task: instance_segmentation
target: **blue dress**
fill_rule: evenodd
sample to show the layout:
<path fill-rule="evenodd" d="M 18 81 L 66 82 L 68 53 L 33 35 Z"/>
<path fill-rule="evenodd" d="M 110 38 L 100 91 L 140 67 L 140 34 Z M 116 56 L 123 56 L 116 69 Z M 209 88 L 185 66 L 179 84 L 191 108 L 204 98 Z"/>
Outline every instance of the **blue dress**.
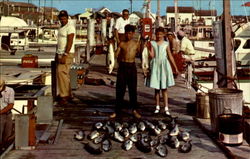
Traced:
<path fill-rule="evenodd" d="M 155 57 L 150 61 L 150 75 L 146 80 L 146 86 L 149 87 L 157 89 L 165 89 L 171 86 L 175 85 L 175 83 L 171 66 L 168 59 L 167 51 L 166 51 L 169 44 L 169 43 L 165 41 L 161 44 L 159 45 L 155 42 L 157 41 L 151 41 L 151 44 L 154 50 Z"/>

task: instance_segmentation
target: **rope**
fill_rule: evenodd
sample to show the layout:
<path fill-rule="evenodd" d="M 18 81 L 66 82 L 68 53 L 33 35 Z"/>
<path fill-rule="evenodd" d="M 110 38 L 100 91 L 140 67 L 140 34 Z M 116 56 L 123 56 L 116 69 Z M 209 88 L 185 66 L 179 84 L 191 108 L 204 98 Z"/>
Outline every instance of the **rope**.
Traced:
<path fill-rule="evenodd" d="M 233 85 L 235 89 L 238 89 L 238 87 L 235 81 L 235 80 L 239 80 L 238 79 L 236 76 L 236 74 L 234 77 L 230 76 L 227 76 L 220 72 L 221 71 L 216 70 L 218 74 L 220 74 L 222 76 L 222 80 L 221 78 L 217 83 L 223 82 L 221 81 L 225 79 L 230 81 L 233 82 Z"/>

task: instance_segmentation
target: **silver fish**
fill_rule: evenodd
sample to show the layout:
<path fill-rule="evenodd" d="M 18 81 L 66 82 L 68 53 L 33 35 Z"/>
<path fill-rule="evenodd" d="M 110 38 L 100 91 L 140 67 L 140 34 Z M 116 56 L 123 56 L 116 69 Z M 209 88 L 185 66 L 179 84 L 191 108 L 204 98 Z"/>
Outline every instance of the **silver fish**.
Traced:
<path fill-rule="evenodd" d="M 156 126 L 153 130 L 155 135 L 159 135 L 161 133 L 161 129 Z"/>
<path fill-rule="evenodd" d="M 132 134 L 134 134 L 138 131 L 137 130 L 136 124 L 132 124 L 129 128 L 129 132 Z"/>
<path fill-rule="evenodd" d="M 116 131 L 114 133 L 114 137 L 117 141 L 122 142 L 124 141 L 124 137 L 120 135 L 120 133 Z"/>
<path fill-rule="evenodd" d="M 152 139 L 149 143 L 151 147 L 154 147 L 159 144 L 159 139 L 157 138 L 153 138 L 155 139 Z"/>
<path fill-rule="evenodd" d="M 107 152 L 111 150 L 112 146 L 111 141 L 107 139 L 103 141 L 101 146 L 103 151 Z"/>
<path fill-rule="evenodd" d="M 169 140 L 170 139 L 168 135 L 164 135 L 160 137 L 160 143 L 163 144 L 167 143 Z"/>
<path fill-rule="evenodd" d="M 98 122 L 95 124 L 95 129 L 99 130 L 100 129 L 102 128 L 103 124 L 104 123 Z"/>
<path fill-rule="evenodd" d="M 148 142 L 146 142 L 143 138 L 141 139 L 136 143 L 137 147 L 141 152 L 148 153 L 152 151 L 152 147 L 150 146 Z"/>
<path fill-rule="evenodd" d="M 183 144 L 179 147 L 179 151 L 183 153 L 187 153 L 191 151 L 192 147 L 191 140 L 189 140 Z"/>
<path fill-rule="evenodd" d="M 184 141 L 188 141 L 190 138 L 190 134 L 188 132 L 184 131 L 185 132 L 181 132 L 181 139 Z"/>
<path fill-rule="evenodd" d="M 141 121 L 140 123 L 139 121 L 138 128 L 140 131 L 144 131 L 146 127 L 144 123 L 144 122 Z"/>
<path fill-rule="evenodd" d="M 123 149 L 127 151 L 131 149 L 133 145 L 133 142 L 130 140 L 126 140 L 123 144 L 123 146 L 122 144 Z"/>
<path fill-rule="evenodd" d="M 95 130 L 89 134 L 89 138 L 92 140 L 99 136 L 99 132 Z"/>
<path fill-rule="evenodd" d="M 151 129 L 154 129 L 155 127 L 151 122 L 147 121 L 145 121 L 146 125 Z"/>
<path fill-rule="evenodd" d="M 168 150 L 166 146 L 161 144 L 159 144 L 156 148 L 156 154 L 157 154 L 161 157 L 166 157 L 168 153 Z"/>
<path fill-rule="evenodd" d="M 132 134 L 134 135 L 131 135 L 129 139 L 134 142 L 137 142 L 138 141 L 138 137 L 137 134 Z"/>
<path fill-rule="evenodd" d="M 178 148 L 180 145 L 180 143 L 176 136 L 172 136 L 170 140 L 170 147 L 174 148 Z"/>
<path fill-rule="evenodd" d="M 104 126 L 109 135 L 113 134 L 115 130 L 114 129 L 113 127 L 107 124 Z"/>
<path fill-rule="evenodd" d="M 115 129 L 116 131 L 120 131 L 122 129 L 122 125 L 118 122 L 116 122 L 114 123 Z"/>
<path fill-rule="evenodd" d="M 122 125 L 123 128 L 128 128 L 129 126 L 129 124 L 127 122 L 123 122 Z"/>
<path fill-rule="evenodd" d="M 93 143 L 98 144 L 102 142 L 104 138 L 105 135 L 103 134 L 99 135 L 98 137 L 94 138 Z"/>
<path fill-rule="evenodd" d="M 78 141 L 82 141 L 85 137 L 85 135 L 83 131 L 78 131 L 75 135 L 74 133 L 74 138 Z"/>
<path fill-rule="evenodd" d="M 126 128 L 124 128 L 120 131 L 122 135 L 126 138 L 129 136 L 129 130 Z"/>
<path fill-rule="evenodd" d="M 86 143 L 84 147 L 86 151 L 92 154 L 93 154 L 97 155 L 102 153 L 102 152 L 101 148 L 97 146 L 92 144 L 93 143 L 87 143 L 87 145 Z"/>
<path fill-rule="evenodd" d="M 146 133 L 142 133 L 141 135 L 141 139 L 145 141 L 146 142 L 147 142 L 151 141 L 151 137 Z"/>
<path fill-rule="evenodd" d="M 158 124 L 158 126 L 161 130 L 165 130 L 167 127 L 167 125 L 161 121 L 159 119 Z"/>
<path fill-rule="evenodd" d="M 177 136 L 179 133 L 180 132 L 179 129 L 178 125 L 176 124 L 173 130 L 172 129 L 169 135 L 172 136 Z"/>

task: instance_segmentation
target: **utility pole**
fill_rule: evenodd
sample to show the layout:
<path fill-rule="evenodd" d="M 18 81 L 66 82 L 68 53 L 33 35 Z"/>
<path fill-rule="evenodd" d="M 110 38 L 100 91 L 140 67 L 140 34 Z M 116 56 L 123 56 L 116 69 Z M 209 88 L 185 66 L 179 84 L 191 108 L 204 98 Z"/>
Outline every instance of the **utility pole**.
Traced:
<path fill-rule="evenodd" d="M 224 46 L 224 55 L 225 61 L 226 67 L 225 65 L 226 71 L 225 70 L 226 74 L 224 79 L 226 84 L 227 85 L 222 85 L 221 87 L 233 88 L 233 81 L 231 80 L 227 80 L 227 78 L 226 77 L 234 77 L 233 68 L 233 57 L 232 40 L 232 33 L 231 22 L 230 5 L 230 1 L 228 0 L 224 0 L 223 3 L 224 12 L 223 15 L 223 19 L 222 24 L 223 22 Z"/>
<path fill-rule="evenodd" d="M 174 5 L 175 5 L 174 9 L 175 13 L 175 30 L 173 31 L 177 32 L 178 30 L 178 21 L 179 17 L 178 12 L 178 0 L 174 0 Z"/>
<path fill-rule="evenodd" d="M 131 14 L 133 10 L 132 9 L 133 5 L 132 7 L 133 0 L 130 0 L 130 12 Z"/>
<path fill-rule="evenodd" d="M 159 27 L 161 22 L 160 11 L 160 0 L 157 0 L 157 21 L 156 22 L 158 27 Z"/>

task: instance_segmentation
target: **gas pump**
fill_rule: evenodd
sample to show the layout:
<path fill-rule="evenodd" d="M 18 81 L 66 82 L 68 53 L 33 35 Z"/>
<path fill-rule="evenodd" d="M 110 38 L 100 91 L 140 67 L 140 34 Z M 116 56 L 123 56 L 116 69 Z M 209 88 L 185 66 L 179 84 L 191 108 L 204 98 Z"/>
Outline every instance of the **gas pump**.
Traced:
<path fill-rule="evenodd" d="M 150 18 L 143 18 L 141 21 L 141 35 L 143 39 L 151 39 L 152 37 L 152 19 Z"/>

